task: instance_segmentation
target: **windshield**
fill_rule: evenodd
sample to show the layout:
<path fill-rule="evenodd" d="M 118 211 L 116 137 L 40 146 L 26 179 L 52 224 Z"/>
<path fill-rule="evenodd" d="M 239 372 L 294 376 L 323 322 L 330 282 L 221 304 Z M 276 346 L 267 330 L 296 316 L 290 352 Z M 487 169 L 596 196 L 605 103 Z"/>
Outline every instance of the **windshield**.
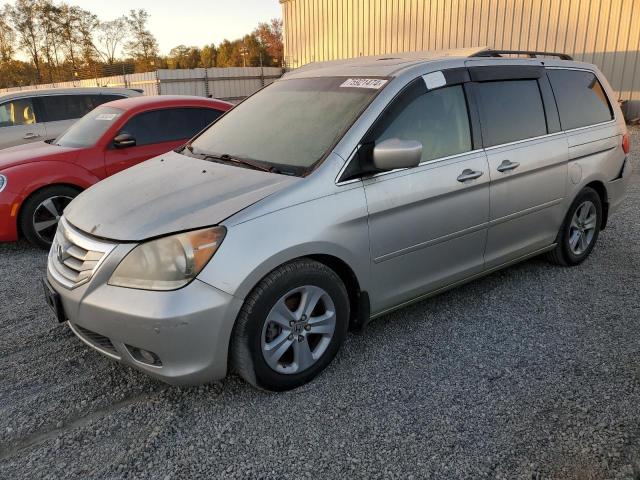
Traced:
<path fill-rule="evenodd" d="M 122 110 L 110 107 L 98 107 L 87 114 L 74 124 L 52 143 L 59 146 L 75 148 L 81 148 L 93 146 L 98 140 L 113 124 L 123 114 Z"/>
<path fill-rule="evenodd" d="M 290 170 L 294 173 L 302 173 L 319 161 L 351 125 L 388 80 L 374 79 L 325 77 L 320 78 L 283 80 L 276 82 L 249 98 L 233 109 L 191 143 L 190 150 L 196 154 L 207 154 L 255 160 L 279 166 L 279 170 Z"/>

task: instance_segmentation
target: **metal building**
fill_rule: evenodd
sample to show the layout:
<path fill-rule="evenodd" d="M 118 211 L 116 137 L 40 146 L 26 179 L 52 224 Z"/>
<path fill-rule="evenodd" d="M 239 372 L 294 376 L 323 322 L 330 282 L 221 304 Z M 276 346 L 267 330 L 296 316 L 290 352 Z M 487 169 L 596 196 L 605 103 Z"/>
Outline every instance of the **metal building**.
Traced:
<path fill-rule="evenodd" d="M 283 11 L 286 62 L 288 67 L 295 68 L 309 62 L 414 50 L 433 50 L 486 45 L 496 49 L 541 50 L 568 53 L 578 60 L 597 64 L 607 77 L 622 101 L 627 101 L 626 116 L 631 119 L 640 116 L 640 0 L 280 0 Z"/>

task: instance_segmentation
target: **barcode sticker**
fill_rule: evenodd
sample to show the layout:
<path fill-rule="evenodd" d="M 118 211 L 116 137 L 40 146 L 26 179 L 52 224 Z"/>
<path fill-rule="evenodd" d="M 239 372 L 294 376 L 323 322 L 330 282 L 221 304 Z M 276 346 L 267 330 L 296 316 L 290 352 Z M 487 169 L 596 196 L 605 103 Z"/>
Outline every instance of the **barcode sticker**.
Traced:
<path fill-rule="evenodd" d="M 119 114 L 111 113 L 110 114 L 106 113 L 104 113 L 97 115 L 94 120 L 103 121 L 110 121 L 114 119 L 119 116 Z"/>
<path fill-rule="evenodd" d="M 387 82 L 387 80 L 381 79 L 354 78 L 353 78 L 349 78 L 339 86 L 345 88 L 356 88 L 379 89 L 383 87 Z"/>

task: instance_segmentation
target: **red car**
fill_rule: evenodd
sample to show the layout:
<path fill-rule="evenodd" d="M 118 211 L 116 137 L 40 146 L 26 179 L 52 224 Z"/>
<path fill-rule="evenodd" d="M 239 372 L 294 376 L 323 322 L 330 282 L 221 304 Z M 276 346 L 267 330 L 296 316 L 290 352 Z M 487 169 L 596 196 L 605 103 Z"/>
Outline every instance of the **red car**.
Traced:
<path fill-rule="evenodd" d="M 205 98 L 182 96 L 157 96 L 128 98 L 105 103 L 82 118 L 58 138 L 52 141 L 35 143 L 0 150 L 0 241 L 14 241 L 23 236 L 35 245 L 48 249 L 55 234 L 57 223 L 65 207 L 78 193 L 105 178 L 152 157 L 177 148 L 232 107 L 229 103 Z"/>

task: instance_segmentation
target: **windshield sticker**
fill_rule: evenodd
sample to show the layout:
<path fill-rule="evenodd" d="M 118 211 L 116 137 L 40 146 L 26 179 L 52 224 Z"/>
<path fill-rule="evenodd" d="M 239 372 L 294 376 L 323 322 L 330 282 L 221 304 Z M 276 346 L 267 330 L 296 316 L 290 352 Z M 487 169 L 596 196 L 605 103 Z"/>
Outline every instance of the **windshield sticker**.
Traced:
<path fill-rule="evenodd" d="M 424 75 L 423 74 L 423 79 L 428 90 L 430 90 L 441 87 L 446 85 L 446 80 L 442 71 L 437 71 Z"/>
<path fill-rule="evenodd" d="M 119 116 L 119 114 L 113 113 L 104 113 L 97 115 L 94 120 L 103 121 L 109 121 L 113 120 Z"/>
<path fill-rule="evenodd" d="M 339 86 L 345 88 L 356 88 L 379 89 L 383 87 L 387 82 L 387 80 L 381 79 L 354 78 L 353 78 L 349 78 Z"/>

